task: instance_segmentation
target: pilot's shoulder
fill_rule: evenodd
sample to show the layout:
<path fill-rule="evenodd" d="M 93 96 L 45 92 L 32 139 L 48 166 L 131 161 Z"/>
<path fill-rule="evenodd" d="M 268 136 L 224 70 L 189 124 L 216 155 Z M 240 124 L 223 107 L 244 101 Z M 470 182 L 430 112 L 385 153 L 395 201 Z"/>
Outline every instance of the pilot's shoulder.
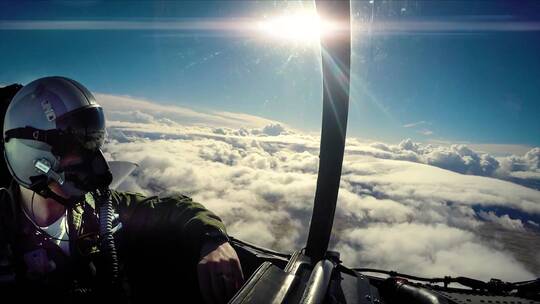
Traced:
<path fill-rule="evenodd" d="M 147 196 L 141 193 L 128 191 L 123 191 L 111 190 L 111 196 L 113 200 L 113 202 L 115 201 L 121 204 L 123 203 L 127 203 L 141 201 L 148 198 Z"/>
<path fill-rule="evenodd" d="M 113 190 L 111 192 L 114 200 L 115 198 L 119 204 L 127 205 L 138 204 L 150 204 L 152 205 L 158 203 L 189 203 L 193 202 L 192 198 L 183 194 L 179 193 L 175 193 L 169 194 L 165 196 L 148 196 L 141 193 L 128 191 L 117 191 Z"/>

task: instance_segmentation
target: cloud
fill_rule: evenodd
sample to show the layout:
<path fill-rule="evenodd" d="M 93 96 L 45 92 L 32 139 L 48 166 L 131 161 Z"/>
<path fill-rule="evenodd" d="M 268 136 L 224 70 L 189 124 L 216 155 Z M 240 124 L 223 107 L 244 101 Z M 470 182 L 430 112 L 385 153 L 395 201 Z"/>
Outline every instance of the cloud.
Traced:
<path fill-rule="evenodd" d="M 419 122 L 409 123 L 402 126 L 405 128 L 409 128 L 416 127 L 420 125 L 429 124 L 425 121 L 417 121 Z"/>
<path fill-rule="evenodd" d="M 509 217 L 510 216 L 506 214 L 500 217 L 497 216 L 494 212 L 490 211 L 486 212 L 481 210 L 478 214 L 482 219 L 496 223 L 508 229 L 510 229 L 524 231 L 525 229 L 522 221 L 518 219 L 513 219 Z"/>
<path fill-rule="evenodd" d="M 285 132 L 285 128 L 282 125 L 278 124 L 271 124 L 273 125 L 268 125 L 263 128 L 262 133 L 263 133 L 270 136 L 276 136 L 281 134 Z"/>
<path fill-rule="evenodd" d="M 379 267 L 420 275 L 466 275 L 486 280 L 495 277 L 505 280 L 528 280 L 540 272 L 540 260 L 534 255 L 540 242 L 540 191 L 491 177 L 501 168 L 501 161 L 461 145 L 441 146 L 421 144 L 406 139 L 397 145 L 364 142 L 358 139 L 350 139 L 347 146 L 331 244 L 332 248 L 339 250 L 346 265 Z M 178 114 L 164 115 L 166 107 L 145 101 L 131 104 L 126 101 L 122 104 L 107 105 L 117 112 L 132 114 L 122 116 L 112 113 L 116 121 L 109 123 L 108 138 L 105 150 L 108 159 L 133 161 L 139 164 L 139 169 L 120 186 L 121 190 L 137 191 L 148 195 L 181 192 L 191 196 L 222 217 L 231 235 L 262 246 L 290 252 L 305 246 L 317 179 L 319 137 L 294 130 L 283 124 L 247 115 L 241 122 L 230 117 L 245 117 L 241 114 L 203 113 L 182 108 L 169 110 Z M 536 151 L 527 155 L 513 158 L 508 170 L 531 170 L 538 165 Z M 515 214 L 527 214 L 526 219 Z M 159 120 L 169 118 L 168 124 Z"/>
<path fill-rule="evenodd" d="M 482 244 L 480 240 L 471 232 L 440 224 L 431 225 L 412 223 L 400 223 L 395 225 L 381 224 L 373 224 L 368 227 L 359 229 L 350 229 L 343 232 L 346 240 L 339 244 L 338 250 L 353 258 L 355 264 L 367 267 L 372 265 L 386 269 L 405 269 L 413 273 L 420 273 L 427 276 L 439 276 L 443 274 L 460 275 L 485 278 L 498 277 L 519 277 L 528 270 L 513 258 L 499 251 L 494 250 Z"/>
<path fill-rule="evenodd" d="M 530 150 L 523 156 L 512 156 L 505 158 L 502 162 L 502 167 L 505 171 L 510 172 L 529 172 L 534 171 L 532 172 L 538 173 L 540 168 L 540 147 L 537 147 Z"/>
<path fill-rule="evenodd" d="M 237 128 L 242 127 L 252 128 L 257 127 L 263 127 L 277 122 L 248 114 L 211 111 L 198 111 L 187 108 L 174 105 L 158 104 L 146 100 L 134 98 L 129 96 L 120 96 L 96 93 L 95 95 L 99 104 L 103 106 L 106 111 L 107 121 L 136 122 L 144 122 L 139 119 L 132 119 L 133 113 L 144 113 L 144 115 L 150 115 L 158 119 L 167 119 L 184 125 L 193 126 L 199 125 L 200 126 L 231 127 Z"/>
<path fill-rule="evenodd" d="M 427 129 L 423 129 L 423 130 L 418 131 L 418 133 L 423 135 L 426 136 L 432 135 L 435 133 L 432 131 Z"/>
<path fill-rule="evenodd" d="M 468 147 L 476 151 L 487 153 L 496 157 L 505 157 L 513 155 L 523 155 L 533 148 L 533 147 L 525 145 L 509 144 L 484 144 L 466 143 Z"/>
<path fill-rule="evenodd" d="M 421 126 L 430 125 L 432 124 L 429 122 L 423 121 L 419 121 L 417 122 L 405 124 L 402 126 L 405 128 L 417 128 Z M 422 135 L 427 136 L 433 135 L 434 133 L 433 131 L 425 127 L 423 128 L 416 131 L 416 132 Z"/>
<path fill-rule="evenodd" d="M 479 152 L 472 149 L 469 146 L 462 144 L 438 145 L 434 144 L 425 144 L 413 142 L 410 138 L 402 141 L 397 145 L 390 145 L 383 143 L 372 143 L 368 145 L 356 145 L 348 146 L 349 152 L 353 154 L 368 155 L 379 158 L 387 159 L 404 160 L 427 164 L 441 168 L 464 174 L 486 176 L 507 180 L 535 189 L 540 189 L 540 177 L 539 160 L 540 148 L 532 148 L 523 156 L 512 155 L 505 157 L 494 157 L 487 153 Z"/>

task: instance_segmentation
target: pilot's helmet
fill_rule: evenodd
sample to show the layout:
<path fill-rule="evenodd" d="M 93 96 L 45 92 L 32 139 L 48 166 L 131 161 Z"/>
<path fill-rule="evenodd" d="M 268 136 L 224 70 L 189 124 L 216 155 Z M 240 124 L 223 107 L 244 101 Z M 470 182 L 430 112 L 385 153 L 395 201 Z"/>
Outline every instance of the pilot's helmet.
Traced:
<path fill-rule="evenodd" d="M 3 139 L 5 148 L 4 155 L 9 170 L 14 179 L 22 186 L 35 191 L 38 182 L 44 183 L 44 178 L 46 184 L 55 181 L 62 185 L 71 178 L 60 167 L 60 160 L 67 154 L 74 151 L 83 152 L 87 155 L 102 155 L 100 149 L 104 143 L 105 133 L 105 120 L 102 107 L 96 103 L 94 96 L 81 84 L 73 80 L 62 77 L 46 77 L 35 80 L 23 87 L 13 98 L 5 114 Z M 81 184 L 84 176 L 73 177 Z"/>

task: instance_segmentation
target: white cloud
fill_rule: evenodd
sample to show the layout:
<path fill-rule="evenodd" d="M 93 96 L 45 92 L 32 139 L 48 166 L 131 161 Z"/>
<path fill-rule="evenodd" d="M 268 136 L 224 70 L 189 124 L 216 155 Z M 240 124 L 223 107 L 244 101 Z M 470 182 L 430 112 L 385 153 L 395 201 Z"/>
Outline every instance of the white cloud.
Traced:
<path fill-rule="evenodd" d="M 508 229 L 518 230 L 520 231 L 524 231 L 525 229 L 522 221 L 518 219 L 513 219 L 509 217 L 510 216 L 506 214 L 500 217 L 495 214 L 494 212 L 490 211 L 486 212 L 481 210 L 478 214 L 482 219 L 496 223 Z"/>
<path fill-rule="evenodd" d="M 494 277 L 519 278 L 528 272 L 523 265 L 510 256 L 484 245 L 473 233 L 441 224 L 430 225 L 411 223 L 402 223 L 394 225 L 380 224 L 373 224 L 365 228 L 347 230 L 343 232 L 346 240 L 338 244 L 338 249 L 354 260 L 357 265 L 381 267 L 385 269 L 401 269 L 413 274 L 420 274 L 428 276 L 438 276 L 445 274 L 454 276 L 461 275 L 487 279 Z"/>
<path fill-rule="evenodd" d="M 425 136 L 429 136 L 434 134 L 434 132 L 428 129 L 424 129 L 419 131 L 418 132 L 418 133 L 423 135 Z"/>
<path fill-rule="evenodd" d="M 272 125 L 268 125 L 263 128 L 262 133 L 271 136 L 276 136 L 281 134 L 285 132 L 285 128 L 280 124 L 270 124 Z"/>
<path fill-rule="evenodd" d="M 250 128 L 263 127 L 276 122 L 270 120 L 248 114 L 210 111 L 207 112 L 197 111 L 187 108 L 173 105 L 157 104 L 152 102 L 127 96 L 119 96 L 97 93 L 95 96 L 99 104 L 103 106 L 106 111 L 107 119 L 115 121 L 141 122 L 130 119 L 130 115 L 137 111 L 158 118 L 165 118 L 183 125 L 226 127 L 232 127 L 236 128 L 243 127 Z"/>
<path fill-rule="evenodd" d="M 417 121 L 419 122 L 409 123 L 402 126 L 405 128 L 410 128 L 415 127 L 426 124 L 430 124 L 425 121 Z"/>
<path fill-rule="evenodd" d="M 540 261 L 516 249 L 515 244 L 498 230 L 529 235 L 519 245 L 534 252 L 533 244 L 540 243 L 540 231 L 537 223 L 540 216 L 540 191 L 490 177 L 459 174 L 463 173 L 493 176 L 500 168 L 499 161 L 486 154 L 478 153 L 462 145 L 448 146 L 425 145 L 406 140 L 397 145 L 363 142 L 357 139 L 350 139 L 347 148 L 331 245 L 340 251 L 346 265 L 380 267 L 422 275 L 466 275 L 484 279 L 496 277 L 506 280 L 527 280 L 540 271 Z M 166 107 L 145 101 L 131 103 L 124 97 L 110 97 L 108 101 L 121 100 L 107 106 L 115 111 L 132 115 L 117 116 L 109 125 L 109 139 L 105 148 L 109 159 L 134 161 L 140 165 L 138 171 L 121 185 L 121 189 L 141 192 L 148 194 L 182 192 L 201 202 L 223 218 L 231 235 L 266 247 L 288 251 L 296 250 L 305 245 L 314 196 L 318 167 L 318 137 L 293 130 L 282 124 L 256 117 L 231 114 L 202 113 L 180 108 L 170 110 L 175 115 L 164 115 Z M 527 170 L 533 168 L 537 159 L 534 151 L 526 156 L 514 159 L 511 164 Z M 525 220 L 503 212 L 496 212 L 488 208 L 518 211 L 531 217 Z M 241 121 L 229 117 L 245 117 Z M 497 225 L 497 232 L 491 229 L 492 225 Z"/>
<path fill-rule="evenodd" d="M 512 177 L 519 179 L 527 179 L 540 180 L 540 172 L 536 171 L 515 171 L 513 172 L 509 172 L 509 175 Z"/>
<path fill-rule="evenodd" d="M 487 153 L 496 157 L 504 157 L 514 155 L 523 155 L 530 151 L 533 147 L 525 145 L 511 144 L 486 144 L 464 143 L 472 149 L 480 152 Z"/>
<path fill-rule="evenodd" d="M 523 156 L 511 156 L 503 159 L 502 163 L 502 167 L 504 171 L 511 172 L 529 172 L 540 173 L 540 148 L 538 147 L 530 150 Z"/>
<path fill-rule="evenodd" d="M 427 164 L 464 174 L 486 176 L 498 178 L 511 181 L 535 189 L 540 189 L 540 177 L 539 160 L 540 148 L 532 148 L 523 156 L 518 156 L 514 155 L 496 158 L 486 153 L 475 151 L 466 145 L 462 144 L 441 145 L 433 144 L 423 144 L 414 142 L 409 139 L 405 139 L 397 145 L 390 145 L 382 143 L 372 143 L 368 145 L 348 145 L 347 149 L 351 154 L 366 155 L 386 159 L 404 160 Z"/>

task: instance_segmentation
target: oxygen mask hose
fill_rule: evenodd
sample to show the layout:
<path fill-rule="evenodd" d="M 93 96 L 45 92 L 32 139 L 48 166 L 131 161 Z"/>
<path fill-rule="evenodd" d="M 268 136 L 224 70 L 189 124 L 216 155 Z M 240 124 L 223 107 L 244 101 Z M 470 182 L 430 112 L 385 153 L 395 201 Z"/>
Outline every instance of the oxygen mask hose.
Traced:
<path fill-rule="evenodd" d="M 114 239 L 112 229 L 114 215 L 111 198 L 111 191 L 107 188 L 102 189 L 98 189 L 93 192 L 94 198 L 98 209 L 99 223 L 99 229 L 100 249 L 107 264 L 102 271 L 101 279 L 105 286 L 115 287 L 118 283 L 119 279 L 119 263 Z"/>

